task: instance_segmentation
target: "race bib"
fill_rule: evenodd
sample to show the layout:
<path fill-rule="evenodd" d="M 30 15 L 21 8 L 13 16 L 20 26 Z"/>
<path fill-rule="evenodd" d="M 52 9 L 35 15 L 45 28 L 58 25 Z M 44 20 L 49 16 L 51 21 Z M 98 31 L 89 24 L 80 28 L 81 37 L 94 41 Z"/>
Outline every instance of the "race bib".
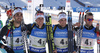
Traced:
<path fill-rule="evenodd" d="M 45 48 L 46 40 L 46 38 L 41 38 L 33 36 L 30 35 L 29 42 L 30 42 L 30 46 L 37 48 Z"/>
<path fill-rule="evenodd" d="M 81 43 L 81 49 L 83 49 L 92 50 L 94 45 L 95 40 L 90 38 L 82 38 Z"/>
<path fill-rule="evenodd" d="M 67 48 L 68 46 L 68 38 L 55 38 L 54 40 L 55 44 L 57 47 L 58 48 Z"/>
<path fill-rule="evenodd" d="M 13 46 L 15 47 L 22 46 L 22 36 L 18 36 L 20 37 L 13 37 Z M 7 36 L 7 41 L 6 41 L 8 46 L 11 46 L 11 42 L 9 41 L 11 41 L 9 36 L 8 38 Z"/>

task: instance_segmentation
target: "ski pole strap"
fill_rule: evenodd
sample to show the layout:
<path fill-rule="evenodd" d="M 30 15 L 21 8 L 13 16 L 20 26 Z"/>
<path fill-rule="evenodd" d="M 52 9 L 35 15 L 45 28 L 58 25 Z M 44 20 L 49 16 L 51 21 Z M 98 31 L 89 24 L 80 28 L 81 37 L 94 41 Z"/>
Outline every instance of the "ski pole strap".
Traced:
<path fill-rule="evenodd" d="M 54 26 L 53 33 L 54 34 L 56 29 L 58 25 L 58 24 Z"/>
<path fill-rule="evenodd" d="M 34 22 L 31 28 L 32 31 L 33 27 L 37 24 L 35 23 Z"/>
<path fill-rule="evenodd" d="M 32 28 L 36 25 L 35 22 L 32 26 Z"/>
<path fill-rule="evenodd" d="M 97 33 L 97 37 L 99 37 L 99 31 L 95 32 Z"/>
<path fill-rule="evenodd" d="M 100 44 L 100 38 L 99 31 L 95 32 L 97 33 L 97 44 Z"/>
<path fill-rule="evenodd" d="M 9 28 L 6 36 L 6 38 L 7 38 L 10 31 L 10 30 Z"/>

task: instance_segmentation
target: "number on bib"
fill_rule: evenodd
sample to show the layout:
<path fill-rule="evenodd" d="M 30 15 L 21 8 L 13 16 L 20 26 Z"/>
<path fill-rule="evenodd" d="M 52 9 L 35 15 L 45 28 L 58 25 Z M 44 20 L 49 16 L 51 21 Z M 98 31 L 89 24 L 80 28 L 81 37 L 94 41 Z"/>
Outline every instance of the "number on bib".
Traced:
<path fill-rule="evenodd" d="M 64 40 L 63 38 L 60 42 L 60 44 L 62 44 L 63 46 L 64 42 Z"/>
<path fill-rule="evenodd" d="M 40 39 L 39 38 L 38 43 L 41 44 L 42 40 Z"/>
<path fill-rule="evenodd" d="M 19 38 L 17 38 L 15 42 L 17 43 L 22 42 L 22 38 L 20 41 Z"/>

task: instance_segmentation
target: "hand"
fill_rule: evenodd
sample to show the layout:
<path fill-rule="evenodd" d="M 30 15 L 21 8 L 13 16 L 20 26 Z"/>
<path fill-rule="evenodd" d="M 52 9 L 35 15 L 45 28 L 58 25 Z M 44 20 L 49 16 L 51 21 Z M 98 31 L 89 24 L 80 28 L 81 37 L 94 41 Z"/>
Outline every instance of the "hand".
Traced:
<path fill-rule="evenodd" d="M 6 40 L 2 38 L 2 40 L 6 45 Z"/>
<path fill-rule="evenodd" d="M 8 29 L 11 29 L 12 23 L 10 21 L 7 26 L 8 26 Z"/>
<path fill-rule="evenodd" d="M 76 53 L 76 51 L 72 52 L 75 53 Z"/>
<path fill-rule="evenodd" d="M 10 29 L 11 29 L 12 26 L 12 29 L 16 29 L 15 28 L 13 24 L 14 21 L 10 21 L 7 26 L 9 30 Z"/>
<path fill-rule="evenodd" d="M 4 46 L 4 49 L 9 53 L 14 53 L 13 49 L 10 48 L 6 46 Z"/>
<path fill-rule="evenodd" d="M 77 23 L 73 25 L 73 27 L 78 26 L 76 27 L 80 27 L 81 24 L 78 22 Z"/>
<path fill-rule="evenodd" d="M 96 27 L 96 31 L 99 31 L 99 23 L 97 23 Z"/>
<path fill-rule="evenodd" d="M 57 49 L 56 48 L 53 52 L 53 53 L 57 53 Z"/>

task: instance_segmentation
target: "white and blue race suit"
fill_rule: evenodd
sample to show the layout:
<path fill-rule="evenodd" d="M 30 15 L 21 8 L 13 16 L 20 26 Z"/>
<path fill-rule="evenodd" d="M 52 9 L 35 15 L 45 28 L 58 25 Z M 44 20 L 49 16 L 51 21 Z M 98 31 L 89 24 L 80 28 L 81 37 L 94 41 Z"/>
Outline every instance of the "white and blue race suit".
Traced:
<path fill-rule="evenodd" d="M 56 29 L 54 33 L 54 42 L 56 46 L 57 50 L 57 52 L 62 53 L 68 52 L 68 34 L 67 36 L 68 32 L 67 27 L 64 29 L 59 29 L 59 27 L 56 27 Z"/>
<path fill-rule="evenodd" d="M 90 30 L 87 30 L 84 26 L 83 31 L 81 42 L 81 49 L 80 53 L 94 53 L 94 45 L 97 37 L 95 31 L 94 33 L 95 28 L 94 28 Z"/>
<path fill-rule="evenodd" d="M 40 29 L 35 26 L 34 26 L 31 32 L 29 39 L 30 44 L 29 45 L 30 51 L 37 53 L 41 53 L 46 52 L 45 46 L 46 44 L 46 36 L 47 38 L 46 31 L 46 27 L 45 25 L 43 29 Z"/>
<path fill-rule="evenodd" d="M 13 49 L 15 53 L 24 53 L 23 49 L 22 38 L 21 29 L 21 25 L 20 27 L 13 29 Z M 11 43 L 10 40 L 11 42 L 10 37 L 11 32 L 9 32 L 6 42 L 7 42 L 7 46 L 10 47 L 11 47 Z"/>

